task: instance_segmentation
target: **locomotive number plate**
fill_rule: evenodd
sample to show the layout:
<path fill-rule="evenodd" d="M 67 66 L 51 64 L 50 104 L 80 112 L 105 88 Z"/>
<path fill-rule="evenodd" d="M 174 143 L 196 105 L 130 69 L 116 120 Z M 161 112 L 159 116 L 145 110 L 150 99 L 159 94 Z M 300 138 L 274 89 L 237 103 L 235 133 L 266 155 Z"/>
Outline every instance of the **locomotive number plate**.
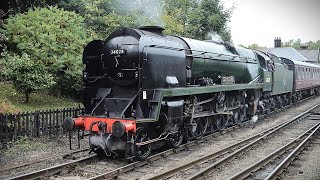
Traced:
<path fill-rule="evenodd" d="M 234 84 L 235 82 L 235 78 L 232 76 L 222 76 L 221 79 L 221 84 L 226 85 L 230 84 Z"/>
<path fill-rule="evenodd" d="M 111 50 L 110 51 L 110 55 L 116 56 L 119 55 L 125 55 L 126 54 L 126 50 L 124 49 L 113 49 Z"/>

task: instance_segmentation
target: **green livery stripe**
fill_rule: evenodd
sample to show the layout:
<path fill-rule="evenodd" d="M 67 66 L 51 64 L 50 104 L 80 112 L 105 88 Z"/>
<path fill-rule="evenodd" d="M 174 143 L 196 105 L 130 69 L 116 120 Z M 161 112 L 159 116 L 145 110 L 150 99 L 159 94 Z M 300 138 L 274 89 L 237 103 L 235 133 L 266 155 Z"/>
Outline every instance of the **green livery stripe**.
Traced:
<path fill-rule="evenodd" d="M 224 91 L 242 90 L 247 89 L 258 89 L 263 87 L 263 84 L 261 83 L 256 83 L 252 84 L 244 84 L 224 85 L 219 85 L 200 87 L 193 87 L 181 88 L 163 89 L 161 93 L 161 97 L 168 97 L 181 96 L 190 95 L 201 94 L 217 92 Z"/>

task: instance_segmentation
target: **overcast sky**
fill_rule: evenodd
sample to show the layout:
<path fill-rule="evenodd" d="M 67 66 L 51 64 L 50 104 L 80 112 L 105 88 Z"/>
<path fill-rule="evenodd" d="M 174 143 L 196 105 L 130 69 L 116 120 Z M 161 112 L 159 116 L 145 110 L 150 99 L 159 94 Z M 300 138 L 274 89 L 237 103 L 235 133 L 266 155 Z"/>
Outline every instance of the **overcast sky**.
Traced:
<path fill-rule="evenodd" d="M 274 38 L 277 37 L 281 37 L 282 41 L 287 41 L 291 39 L 296 39 L 300 38 L 303 42 L 320 40 L 320 0 L 222 0 L 227 7 L 235 3 L 235 7 L 229 26 L 231 29 L 232 38 L 235 45 L 242 44 L 246 46 L 251 44 L 256 43 L 262 46 L 272 47 Z"/>

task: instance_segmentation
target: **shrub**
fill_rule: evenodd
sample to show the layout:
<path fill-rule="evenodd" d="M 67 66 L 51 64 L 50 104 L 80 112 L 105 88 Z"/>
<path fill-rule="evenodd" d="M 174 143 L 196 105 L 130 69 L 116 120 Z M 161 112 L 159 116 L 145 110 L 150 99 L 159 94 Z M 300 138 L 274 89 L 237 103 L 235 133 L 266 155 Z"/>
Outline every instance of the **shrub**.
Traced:
<path fill-rule="evenodd" d="M 30 54 L 32 62 L 40 68 L 40 65 L 44 66 L 53 77 L 55 82 L 57 82 L 55 87 L 61 91 L 71 94 L 75 94 L 75 91 L 81 90 L 82 52 L 85 46 L 90 40 L 88 36 L 83 22 L 84 18 L 74 12 L 65 11 L 56 7 L 49 7 L 47 8 L 39 8 L 29 9 L 29 11 L 24 14 L 17 14 L 8 18 L 6 23 L 2 32 L 7 38 L 8 48 L 11 52 L 20 54 L 25 53 Z"/>
<path fill-rule="evenodd" d="M 24 53 L 22 56 L 6 54 L 2 63 L 2 69 L 1 73 L 7 80 L 11 80 L 14 86 L 17 91 L 26 94 L 26 102 L 30 101 L 29 100 L 29 95 L 31 92 L 35 92 L 42 89 L 47 89 L 51 87 L 55 83 L 52 75 L 48 73 L 45 66 L 41 63 L 30 59 L 30 56 Z"/>

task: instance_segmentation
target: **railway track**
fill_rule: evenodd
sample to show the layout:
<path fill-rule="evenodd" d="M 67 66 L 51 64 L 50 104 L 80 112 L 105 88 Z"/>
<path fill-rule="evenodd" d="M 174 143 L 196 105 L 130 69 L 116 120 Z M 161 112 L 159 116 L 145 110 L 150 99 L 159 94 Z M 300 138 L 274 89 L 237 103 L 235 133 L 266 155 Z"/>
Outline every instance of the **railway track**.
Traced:
<path fill-rule="evenodd" d="M 223 132 L 216 132 L 212 134 L 206 136 L 200 139 L 195 140 L 182 145 L 180 147 L 173 149 L 169 149 L 149 157 L 146 161 L 137 161 L 123 166 L 113 165 L 116 167 L 111 170 L 104 171 L 94 170 L 91 174 L 89 169 L 81 168 L 77 167 L 78 165 L 83 164 L 89 164 L 89 162 L 96 162 L 95 159 L 97 159 L 95 156 L 87 157 L 58 165 L 29 173 L 23 175 L 10 178 L 11 179 L 31 179 L 48 177 L 54 174 L 62 174 L 61 172 L 65 170 L 70 171 L 75 171 L 83 170 L 91 175 L 86 176 L 86 178 L 95 179 L 106 179 L 110 178 L 119 177 L 125 173 L 146 165 L 149 165 L 158 160 L 188 149 L 197 145 L 203 142 L 205 142 L 221 134 L 221 133 L 231 131 L 241 127 L 235 126 L 223 130 Z M 233 151 L 232 148 L 237 148 L 237 146 L 244 147 L 248 143 L 254 141 L 258 138 L 263 138 L 267 134 L 274 130 L 283 128 L 285 123 L 279 125 L 265 131 L 255 136 L 248 138 L 243 142 L 232 145 L 232 147 L 227 148 L 215 153 L 211 157 L 217 156 L 221 156 L 221 154 Z M 171 171 L 171 175 L 163 175 L 159 174 L 159 177 L 156 176 L 152 178 L 160 179 L 163 177 L 169 177 L 173 174 L 178 173 L 178 169 L 173 173 Z M 296 117 L 297 118 L 301 117 L 307 114 L 307 112 L 305 112 Z M 206 160 L 202 158 L 197 160 L 199 164 L 200 163 Z M 286 107 L 284 109 L 294 106 L 290 105 Z M 247 121 L 242 124 L 249 124 L 249 122 Z M 287 124 L 293 123 L 288 121 Z M 105 171 L 107 173 L 101 173 Z M 277 113 L 276 111 L 272 114 Z M 183 168 L 182 166 L 178 168 Z"/>
<path fill-rule="evenodd" d="M 20 168 L 27 166 L 29 166 L 38 163 L 50 160 L 59 159 L 73 159 L 75 154 L 87 151 L 89 151 L 89 150 L 87 147 L 86 149 L 82 149 L 78 150 L 68 153 L 66 153 L 62 155 L 57 158 L 56 156 L 46 157 L 48 158 L 37 159 L 33 161 L 28 162 L 6 167 L 3 167 L 1 170 L 0 168 L 0 173 L 7 171 L 9 171 Z"/>
<path fill-rule="evenodd" d="M 308 143 L 313 140 L 319 130 L 320 126 L 320 122 L 311 128 L 306 131 L 298 137 L 272 153 L 251 166 L 230 178 L 231 180 L 242 179 L 263 179 L 261 178 L 268 179 L 277 179 L 278 175 L 280 175 L 285 169 L 298 155 L 302 151 L 307 147 Z M 270 169 L 274 169 L 271 171 L 270 173 Z"/>
<path fill-rule="evenodd" d="M 94 157 L 92 156 L 85 155 L 83 158 L 83 154 L 88 153 L 90 149 L 86 148 L 86 149 L 82 149 L 74 151 L 57 156 L 52 156 L 40 159 L 38 159 L 24 163 L 21 164 L 4 167 L 0 170 L 0 179 L 4 178 L 5 179 L 31 179 L 41 177 L 46 174 L 50 174 L 50 172 L 55 170 L 59 168 L 60 165 L 62 166 L 61 167 L 73 164 L 73 163 L 82 162 L 87 160 Z M 21 174 L 24 170 L 26 168 L 32 169 L 40 166 L 44 166 L 47 164 L 61 164 L 59 165 L 57 165 L 37 171 L 24 173 L 23 175 L 19 175 L 12 177 L 11 178 L 10 174 Z M 63 162 L 65 163 L 60 163 Z"/>
<path fill-rule="evenodd" d="M 97 160 L 97 156 L 95 155 L 91 156 L 88 156 L 77 160 L 73 160 L 73 161 L 61 164 L 47 168 L 36 171 L 35 171 L 18 176 L 10 178 L 7 179 L 9 180 L 28 179 L 34 179 L 48 177 L 63 170 L 67 169 L 71 169 L 81 163 L 87 163 L 94 160 Z"/>
<path fill-rule="evenodd" d="M 319 106 L 319 105 L 310 109 L 309 110 L 282 124 L 257 135 L 223 149 L 220 151 L 210 154 L 167 171 L 150 178 L 151 179 L 161 179 L 173 177 L 173 179 L 177 178 L 190 179 L 198 179 L 205 176 L 213 170 L 213 169 L 223 165 L 231 160 L 236 161 L 234 159 L 243 153 L 249 151 L 251 149 L 267 140 L 271 136 L 275 135 L 275 132 L 278 132 L 286 128 L 301 119 L 305 119 L 310 116 L 310 111 Z M 320 115 L 317 120 L 318 123 L 309 129 L 297 138 L 283 147 L 275 151 L 272 156 L 273 158 L 266 158 L 271 161 L 279 157 L 279 154 L 283 154 L 284 152 L 288 152 L 288 148 L 291 147 L 298 142 L 309 133 L 314 130 L 314 132 L 319 129 Z M 244 174 L 247 176 L 252 175 L 253 169 L 257 170 L 263 168 L 259 165 L 266 163 L 259 162 L 255 165 L 254 165 L 247 170 L 235 176 L 230 179 L 244 179 Z M 280 166 L 276 172 L 270 173 L 270 177 L 275 177 L 283 170 L 284 166 Z M 190 169 L 194 169 L 188 174 L 193 174 L 189 177 L 185 177 L 186 173 Z M 288 165 L 288 161 L 283 164 Z M 270 172 L 264 172 L 264 174 L 268 174 Z M 260 178 L 260 176 L 254 177 L 253 178 Z M 174 176 L 180 173 L 180 176 Z M 266 162 L 266 160 L 262 160 L 260 161 Z"/>
<path fill-rule="evenodd" d="M 167 157 L 169 155 L 179 151 L 188 150 L 190 146 L 194 146 L 214 137 L 221 133 L 219 132 L 212 134 L 207 136 L 199 140 L 194 141 L 186 144 L 181 145 L 178 149 L 170 149 L 161 153 L 155 155 L 150 157 L 146 161 L 140 162 L 135 162 L 127 165 L 99 175 L 89 179 L 109 179 L 117 177 L 120 177 L 125 173 L 146 165 L 151 164 L 155 161 Z M 271 134 L 271 131 L 279 130 L 292 123 L 304 116 L 310 111 L 319 106 L 316 106 L 297 116 L 291 120 L 276 126 L 254 136 L 250 137 L 243 141 L 233 145 L 218 152 L 210 154 L 207 158 L 218 157 L 228 152 L 232 151 L 236 148 L 240 146 L 244 146 L 246 143 L 251 142 L 258 138 L 265 138 L 261 137 L 267 134 Z M 182 171 L 189 166 L 188 165 L 184 165 L 174 168 L 168 173 L 172 175 L 180 171 Z M 158 175 L 160 176 L 155 176 L 149 179 L 165 179 L 170 175 L 164 173 Z M 200 163 L 206 161 L 206 157 L 202 157 L 194 161 L 195 164 Z M 232 130 L 236 127 L 231 127 L 225 130 L 226 131 Z M 292 106 L 288 106 L 283 109 L 291 107 Z M 247 122 L 243 124 L 249 124 L 248 120 Z M 122 179 L 126 179 L 126 177 L 122 177 Z M 278 112 L 272 112 L 273 114 Z"/>

